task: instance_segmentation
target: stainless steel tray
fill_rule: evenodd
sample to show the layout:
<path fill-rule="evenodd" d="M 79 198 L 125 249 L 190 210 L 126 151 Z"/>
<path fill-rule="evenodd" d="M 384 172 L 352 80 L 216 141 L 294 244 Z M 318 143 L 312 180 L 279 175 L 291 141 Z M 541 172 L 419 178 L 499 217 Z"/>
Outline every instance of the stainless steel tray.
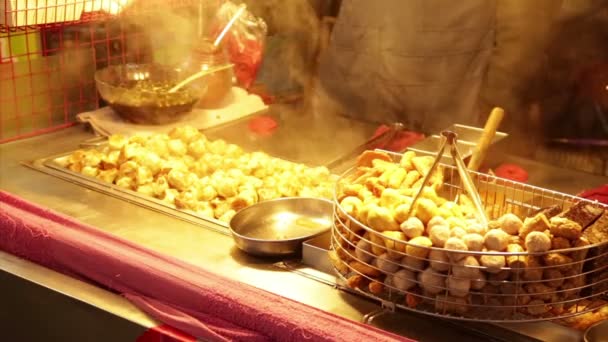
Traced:
<path fill-rule="evenodd" d="M 24 162 L 23 165 L 62 179 L 74 184 L 77 184 L 86 188 L 100 192 L 155 211 L 163 213 L 181 220 L 189 222 L 226 235 L 230 235 L 229 229 L 227 224 L 219 220 L 198 215 L 196 213 L 178 209 L 158 199 L 143 195 L 134 191 L 122 188 L 116 185 L 104 182 L 67 169 L 58 162 L 61 158 L 66 158 L 74 152 L 72 151 L 29 162 Z"/>

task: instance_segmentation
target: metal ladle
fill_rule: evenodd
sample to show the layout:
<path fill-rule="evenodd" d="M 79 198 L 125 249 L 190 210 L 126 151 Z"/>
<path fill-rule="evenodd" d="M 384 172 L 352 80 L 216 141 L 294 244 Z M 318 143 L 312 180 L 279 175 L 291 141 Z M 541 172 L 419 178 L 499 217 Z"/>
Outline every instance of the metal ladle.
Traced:
<path fill-rule="evenodd" d="M 443 131 L 441 135 L 443 139 L 437 156 L 429 171 L 425 176 L 421 187 L 418 191 L 411 205 L 409 214 L 412 214 L 425 186 L 436 169 L 439 162 L 442 159 L 446 146 L 450 146 L 450 153 L 456 164 L 457 169 L 462 181 L 465 191 L 469 194 L 477 212 L 477 217 L 484 226 L 487 226 L 488 222 L 482 202 L 478 192 L 469 174 L 469 172 L 457 148 L 457 133 L 450 131 Z"/>
<path fill-rule="evenodd" d="M 222 66 L 213 67 L 208 69 L 202 70 L 194 74 L 183 80 L 169 90 L 168 93 L 174 93 L 181 88 L 191 82 L 207 75 L 227 69 L 231 68 L 235 65 L 233 64 L 220 65 Z"/>

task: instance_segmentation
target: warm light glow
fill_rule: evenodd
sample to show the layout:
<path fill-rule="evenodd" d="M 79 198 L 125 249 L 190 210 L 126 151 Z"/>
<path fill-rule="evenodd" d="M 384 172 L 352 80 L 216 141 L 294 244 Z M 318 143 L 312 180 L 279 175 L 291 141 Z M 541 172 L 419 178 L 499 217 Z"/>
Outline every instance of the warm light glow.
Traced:
<path fill-rule="evenodd" d="M 85 6 L 85 11 L 88 12 L 102 11 L 110 14 L 115 15 L 119 14 L 127 5 L 134 0 L 94 0 L 91 2 L 87 2 Z"/>
<path fill-rule="evenodd" d="M 295 217 L 297 216 L 292 213 L 288 212 L 283 212 L 276 215 L 276 220 L 279 224 L 274 227 L 279 229 L 277 230 L 287 230 L 293 222 Z"/>

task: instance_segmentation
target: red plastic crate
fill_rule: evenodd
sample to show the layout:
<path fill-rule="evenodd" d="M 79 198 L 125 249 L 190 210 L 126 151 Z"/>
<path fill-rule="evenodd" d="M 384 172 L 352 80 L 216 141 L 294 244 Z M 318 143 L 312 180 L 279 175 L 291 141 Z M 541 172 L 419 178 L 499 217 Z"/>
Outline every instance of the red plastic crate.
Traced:
<path fill-rule="evenodd" d="M 97 94 L 93 77 L 96 70 L 111 64 L 147 62 L 151 60 L 150 39 L 141 27 L 155 23 L 145 21 L 168 10 L 177 13 L 196 13 L 197 0 L 135 0 L 111 14 L 105 11 L 82 12 L 80 8 L 109 9 L 111 3 L 120 4 L 126 0 L 73 1 L 65 0 L 0 0 L 0 143 L 6 142 L 43 133 L 73 125 L 76 114 L 99 108 L 102 104 Z M 70 19 L 66 21 L 30 21 L 53 12 L 56 18 Z M 39 5 L 35 8 L 13 6 L 14 3 Z M 66 2 L 73 3 L 73 7 L 65 6 Z M 57 14 L 60 10 L 64 11 L 61 17 Z"/>

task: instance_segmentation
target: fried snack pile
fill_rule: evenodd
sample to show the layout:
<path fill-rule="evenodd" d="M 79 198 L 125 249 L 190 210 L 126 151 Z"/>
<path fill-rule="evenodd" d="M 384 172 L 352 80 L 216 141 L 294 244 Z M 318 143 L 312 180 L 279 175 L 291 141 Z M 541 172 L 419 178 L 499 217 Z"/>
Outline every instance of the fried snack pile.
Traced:
<path fill-rule="evenodd" d="M 563 249 L 590 245 L 583 235 L 583 227 L 566 213 L 542 211 L 523 219 L 512 213 L 501 213 L 485 226 L 476 219 L 474 206 L 468 198 L 461 194 L 457 203 L 446 198 L 450 191 L 444 183 L 444 173 L 440 168 L 431 176 L 428 184 L 422 184 L 424 177 L 431 167 L 434 158 L 417 156 L 411 151 L 405 153 L 399 163 L 394 163 L 388 154 L 368 151 L 359 157 L 357 170 L 338 185 L 338 200 L 340 204 L 334 237 L 334 248 L 330 255 L 336 269 L 348 279 L 348 285 L 380 296 L 398 293 L 405 294 L 404 305 L 415 307 L 423 303 L 437 312 L 471 316 L 481 315 L 478 308 L 482 308 L 498 319 L 520 314 L 538 317 L 550 317 L 564 315 L 571 311 L 586 280 L 582 272 L 588 249 L 567 252 Z M 415 207 L 411 208 L 413 198 L 422 186 L 422 194 Z"/>
<path fill-rule="evenodd" d="M 309 167 L 269 156 L 261 152 L 246 153 L 239 146 L 220 140 L 210 141 L 194 127 L 179 127 L 167 134 L 157 134 L 149 136 L 134 136 L 129 138 L 119 135 L 109 136 L 109 144 L 100 149 L 78 150 L 67 158 L 65 165 L 68 169 L 163 201 L 180 209 L 195 213 L 201 216 L 228 222 L 238 210 L 261 201 L 291 196 L 332 198 L 335 179 L 325 167 Z"/>

